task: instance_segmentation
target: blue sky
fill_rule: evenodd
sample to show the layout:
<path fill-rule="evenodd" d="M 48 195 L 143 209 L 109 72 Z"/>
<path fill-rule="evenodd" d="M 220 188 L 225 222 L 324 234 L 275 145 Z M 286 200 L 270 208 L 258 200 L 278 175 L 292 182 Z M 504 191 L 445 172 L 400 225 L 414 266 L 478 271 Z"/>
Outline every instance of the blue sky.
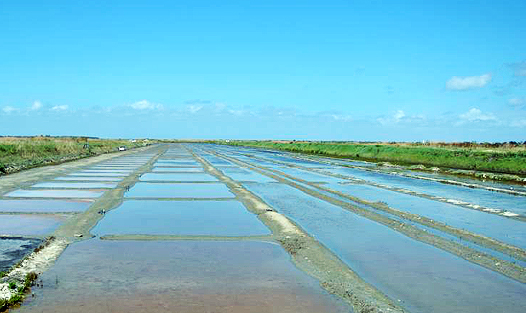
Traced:
<path fill-rule="evenodd" d="M 526 140 L 526 10 L 526 1 L 160 1 L 20 1 L 0 2 L 0 135 L 85 135 L 107 137 L 282 139 L 404 141 L 436 140 L 453 141 L 493 141 Z"/>

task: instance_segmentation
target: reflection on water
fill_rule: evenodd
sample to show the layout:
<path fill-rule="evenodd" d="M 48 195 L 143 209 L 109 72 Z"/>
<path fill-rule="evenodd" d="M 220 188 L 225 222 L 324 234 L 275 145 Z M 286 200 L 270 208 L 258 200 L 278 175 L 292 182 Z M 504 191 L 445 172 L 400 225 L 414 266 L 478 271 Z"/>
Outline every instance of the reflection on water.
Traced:
<path fill-rule="evenodd" d="M 27 254 L 34 250 L 41 242 L 41 239 L 16 237 L 12 238 L 0 236 L 0 272 L 8 270 L 10 268 L 20 260 Z"/>
<path fill-rule="evenodd" d="M 170 201 L 128 200 L 116 209 L 109 212 L 91 232 L 100 236 L 114 234 L 138 234 L 161 235 L 199 235 L 232 236 L 263 235 L 270 234 L 269 230 L 260 222 L 255 215 L 247 211 L 245 207 L 238 201 Z"/>
<path fill-rule="evenodd" d="M 166 167 L 154 167 L 152 170 L 152 172 L 178 172 L 187 172 L 200 173 L 204 173 L 204 169 L 201 167 L 170 167 L 164 166 Z"/>
<path fill-rule="evenodd" d="M 30 186 L 36 188 L 69 188 L 76 189 L 74 188 L 81 189 L 94 189 L 115 188 L 117 185 L 117 183 L 99 182 L 44 182 L 42 183 L 38 183 Z"/>
<path fill-rule="evenodd" d="M 495 215 L 468 209 L 450 204 L 418 197 L 374 187 L 368 185 L 342 184 L 331 184 L 329 188 L 373 202 L 382 201 L 386 203 L 391 207 L 403 211 L 424 216 L 451 226 L 487 236 L 526 249 L 526 226 L 523 222 Z"/>
<path fill-rule="evenodd" d="M 23 214 L 11 215 L 13 214 L 0 214 L 0 235 L 18 235 L 31 236 L 29 235 L 37 236 L 46 235 L 50 233 L 60 226 L 67 218 L 67 216 L 61 215 L 45 215 Z"/>
<path fill-rule="evenodd" d="M 79 172 L 75 172 L 67 175 L 74 176 L 86 176 L 105 177 L 124 177 L 130 175 L 126 173 L 105 172 L 93 172 L 77 171 Z"/>
<path fill-rule="evenodd" d="M 176 183 L 172 184 L 166 183 L 145 183 L 138 182 L 131 190 L 124 195 L 127 197 L 138 197 L 161 198 L 233 198 L 234 196 L 223 183 Z"/>
<path fill-rule="evenodd" d="M 59 177 L 55 178 L 55 180 L 60 181 L 117 181 L 117 182 L 122 180 L 124 178 L 122 177 L 98 177 L 78 176 L 61 176 L 63 177 Z"/>
<path fill-rule="evenodd" d="M 80 212 L 85 210 L 92 204 L 91 200 L 82 201 L 62 200 L 38 200 L 34 199 L 26 200 L 21 200 L 14 199 L 10 200 L 0 200 L 0 212 L 48 212 Z"/>
<path fill-rule="evenodd" d="M 360 276 L 393 299 L 400 299 L 403 306 L 414 312 L 517 312 L 522 310 L 526 304 L 526 284 L 522 284 L 489 270 L 464 260 L 434 247 L 409 238 L 389 228 L 318 199 L 309 196 L 287 185 L 273 184 L 244 183 L 244 185 L 274 208 L 293 220 L 337 255 Z"/>
<path fill-rule="evenodd" d="M 186 181 L 189 182 L 196 181 L 194 182 L 203 181 L 219 181 L 215 177 L 208 174 L 202 173 L 145 173 L 140 178 L 141 181 L 175 181 L 182 182 Z"/>
<path fill-rule="evenodd" d="M 463 187 L 431 181 L 410 178 L 394 175 L 372 172 L 349 168 L 336 168 L 329 170 L 330 172 L 354 177 L 394 187 L 406 189 L 422 193 L 451 199 L 460 200 L 479 205 L 491 208 L 496 208 L 513 212 L 520 214 L 526 214 L 526 204 L 525 197 L 479 189 Z"/>
<path fill-rule="evenodd" d="M 17 312 L 196 312 L 348 312 L 349 308 L 322 290 L 316 281 L 295 268 L 289 260 L 288 256 L 278 245 L 261 242 L 211 242 L 189 241 L 160 242 L 104 241 L 93 239 L 69 246 L 56 263 L 54 267 L 42 275 L 44 288 L 32 288 L 37 296 L 29 299 Z"/>
<path fill-rule="evenodd" d="M 38 190 L 25 190 L 19 189 L 8 193 L 4 196 L 10 197 L 33 198 L 97 198 L 101 196 L 105 191 L 80 190 L 44 190 L 46 189 Z"/>
<path fill-rule="evenodd" d="M 263 182 L 261 183 L 268 182 L 277 182 L 273 179 L 253 171 L 239 168 L 224 168 L 220 170 L 227 176 L 234 180 L 239 181 L 248 181 Z"/>

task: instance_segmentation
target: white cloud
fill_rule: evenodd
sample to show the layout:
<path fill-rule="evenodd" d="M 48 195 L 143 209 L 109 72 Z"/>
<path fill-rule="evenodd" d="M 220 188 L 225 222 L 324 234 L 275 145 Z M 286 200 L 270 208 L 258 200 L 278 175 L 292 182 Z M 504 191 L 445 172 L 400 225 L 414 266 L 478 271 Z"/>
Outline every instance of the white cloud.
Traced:
<path fill-rule="evenodd" d="M 318 117 L 325 119 L 323 120 L 328 120 L 341 121 L 345 122 L 353 120 L 354 116 L 353 115 L 338 111 L 334 111 L 328 110 L 330 111 L 321 111 L 312 116 L 315 118 Z"/>
<path fill-rule="evenodd" d="M 41 109 L 43 105 L 42 104 L 40 101 L 36 100 L 33 104 L 30 109 L 33 111 L 35 111 Z"/>
<path fill-rule="evenodd" d="M 479 76 L 474 76 L 462 77 L 454 76 L 446 82 L 446 89 L 451 90 L 458 90 L 456 91 L 467 90 L 477 88 L 481 88 L 485 86 L 490 82 L 492 78 L 491 74 L 486 74 Z"/>
<path fill-rule="evenodd" d="M 398 111 L 394 114 L 393 118 L 394 117 L 395 122 L 398 122 L 406 116 L 404 112 L 405 111 L 400 110 L 396 110 Z"/>
<path fill-rule="evenodd" d="M 150 102 L 146 100 L 140 100 L 142 101 L 138 101 L 130 105 L 133 109 L 138 110 L 153 110 L 157 109 L 158 110 L 163 109 L 163 105 L 161 104 L 155 104 Z"/>
<path fill-rule="evenodd" d="M 51 108 L 52 111 L 64 111 L 68 109 L 69 108 L 68 105 L 56 105 Z"/>
<path fill-rule="evenodd" d="M 517 127 L 521 128 L 526 127 L 526 119 L 521 119 L 523 120 L 518 120 L 512 121 L 510 125 L 513 127 Z"/>
<path fill-rule="evenodd" d="M 2 108 L 2 111 L 5 113 L 9 114 L 13 112 L 18 111 L 18 109 L 10 106 L 6 106 Z"/>
<path fill-rule="evenodd" d="M 420 114 L 416 115 L 408 115 L 402 110 L 397 110 L 393 115 L 389 116 L 381 116 L 376 119 L 376 121 L 383 125 L 403 124 L 410 125 L 421 125 L 426 122 L 426 117 Z"/>
<path fill-rule="evenodd" d="M 491 113 L 483 113 L 480 109 L 476 108 L 471 108 L 470 110 L 463 114 L 459 116 L 461 120 L 472 122 L 481 121 L 495 121 L 498 119 Z"/>
<path fill-rule="evenodd" d="M 337 121 L 349 121 L 353 120 L 353 116 L 352 115 L 340 114 L 329 114 L 331 115 L 326 115 L 326 116 L 331 118 Z"/>
<path fill-rule="evenodd" d="M 187 111 L 191 113 L 192 114 L 194 114 L 198 112 L 202 109 L 203 109 L 203 106 L 201 105 L 190 105 L 186 107 Z"/>
<path fill-rule="evenodd" d="M 526 104 L 526 99 L 524 98 L 513 98 L 508 100 L 509 104 L 516 107 L 520 107 Z"/>

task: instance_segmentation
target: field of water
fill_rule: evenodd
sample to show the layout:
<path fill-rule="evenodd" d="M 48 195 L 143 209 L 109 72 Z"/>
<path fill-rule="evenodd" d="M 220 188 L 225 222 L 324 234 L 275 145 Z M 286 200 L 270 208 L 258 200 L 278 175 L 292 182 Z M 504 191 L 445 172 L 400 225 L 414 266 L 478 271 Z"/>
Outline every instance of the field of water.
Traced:
<path fill-rule="evenodd" d="M 331 294 L 322 287 L 326 284 L 308 275 L 325 271 L 322 265 L 314 271 L 295 266 L 294 253 L 280 245 L 275 230 L 248 205 L 257 199 L 299 227 L 304 234 L 320 243 L 325 252 L 317 258 L 338 258 L 342 265 L 397 306 L 409 312 L 520 312 L 526 304 L 526 283 L 491 267 L 484 267 L 469 259 L 407 235 L 370 217 L 359 215 L 328 200 L 336 199 L 415 227 L 418 231 L 432 233 L 474 250 L 491 255 L 497 263 L 510 264 L 514 259 L 490 247 L 463 242 L 459 239 L 402 217 L 380 212 L 373 207 L 353 202 L 335 193 L 383 205 L 510 245 L 521 251 L 526 250 L 525 222 L 521 219 L 494 214 L 441 200 L 454 199 L 490 208 L 520 213 L 525 207 L 524 197 L 477 188 L 470 188 L 384 172 L 373 163 L 318 158 L 300 159 L 293 154 L 259 149 L 198 144 L 159 145 L 150 152 L 137 153 L 77 168 L 0 193 L 0 235 L 9 236 L 0 241 L 0 260 L 6 269 L 45 237 L 70 231 L 71 237 L 84 221 L 93 221 L 89 231 L 96 238 L 73 243 L 60 256 L 53 267 L 41 275 L 42 287 L 33 287 L 34 297 L 28 298 L 16 312 L 143 312 L 152 310 L 161 312 L 353 312 L 349 299 Z M 326 272 L 329 281 L 340 279 L 340 274 Z M 512 266 L 522 267 L 525 262 L 519 261 Z M 419 193 L 400 192 L 399 188 Z"/>

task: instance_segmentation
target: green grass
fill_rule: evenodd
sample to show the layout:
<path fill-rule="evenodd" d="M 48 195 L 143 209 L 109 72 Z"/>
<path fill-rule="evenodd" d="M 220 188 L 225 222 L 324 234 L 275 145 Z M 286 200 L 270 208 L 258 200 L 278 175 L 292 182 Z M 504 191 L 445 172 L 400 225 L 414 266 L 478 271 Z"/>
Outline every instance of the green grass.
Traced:
<path fill-rule="evenodd" d="M 31 287 L 34 283 L 38 276 L 35 272 L 30 272 L 26 274 L 23 285 L 17 287 L 16 282 L 9 282 L 9 289 L 17 289 L 17 292 L 12 295 L 9 299 L 0 299 L 0 312 L 3 312 L 7 310 L 11 307 L 15 306 L 21 303 L 24 299 L 27 292 L 29 292 Z"/>
<path fill-rule="evenodd" d="M 0 175 L 18 171 L 29 168 L 50 164 L 59 163 L 70 160 L 116 151 L 118 147 L 124 145 L 131 149 L 145 144 L 141 141 L 133 143 L 127 140 L 97 139 L 78 137 L 0 137 Z"/>
<path fill-rule="evenodd" d="M 403 144 L 366 144 L 344 143 L 296 142 L 289 143 L 266 141 L 232 141 L 227 144 L 234 145 L 249 146 L 328 156 L 380 162 L 388 162 L 406 165 L 416 165 L 420 164 L 430 167 L 438 167 L 492 172 L 522 175 L 526 174 L 526 149 L 522 147 L 501 147 L 489 149 L 485 147 L 474 146 L 465 148 L 452 145 L 446 146 L 434 146 Z"/>

